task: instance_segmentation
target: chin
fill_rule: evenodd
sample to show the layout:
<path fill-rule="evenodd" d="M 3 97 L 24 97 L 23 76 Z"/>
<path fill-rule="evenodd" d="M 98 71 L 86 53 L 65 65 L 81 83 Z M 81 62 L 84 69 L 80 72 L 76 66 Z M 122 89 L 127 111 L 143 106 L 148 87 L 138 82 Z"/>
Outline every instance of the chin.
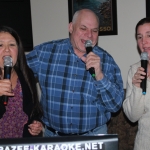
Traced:
<path fill-rule="evenodd" d="M 86 52 L 86 50 L 81 50 L 81 51 L 84 55 Z"/>

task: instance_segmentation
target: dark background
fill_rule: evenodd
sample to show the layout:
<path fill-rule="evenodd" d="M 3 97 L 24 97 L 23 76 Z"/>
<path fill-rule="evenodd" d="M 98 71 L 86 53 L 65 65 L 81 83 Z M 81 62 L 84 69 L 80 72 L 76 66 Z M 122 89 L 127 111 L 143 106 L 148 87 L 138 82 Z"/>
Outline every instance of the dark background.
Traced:
<path fill-rule="evenodd" d="M 32 50 L 33 48 L 33 41 L 32 30 L 31 15 L 30 0 L 0 0 L 0 25 L 4 25 L 9 26 L 16 30 L 21 38 L 22 42 L 23 42 L 24 50 L 27 52 Z"/>
<path fill-rule="evenodd" d="M 150 0 L 146 0 L 146 17 L 150 17 Z"/>
<path fill-rule="evenodd" d="M 105 4 L 109 2 L 105 2 L 100 6 L 104 6 L 101 9 L 96 5 L 93 3 L 97 3 L 93 0 L 94 1 L 86 0 L 68 0 L 68 6 L 69 18 L 69 22 L 73 21 L 72 20 L 73 15 L 75 11 L 83 8 L 87 8 L 90 9 L 95 12 L 98 16 L 100 20 L 100 23 L 103 21 L 106 22 L 111 21 L 111 25 L 106 25 L 106 26 L 102 24 L 101 23 L 100 25 L 99 36 L 116 35 L 118 34 L 118 29 L 117 25 L 118 27 L 117 20 L 117 0 L 111 0 L 110 5 L 111 3 L 111 7 L 107 7 L 109 6 Z M 110 27 L 108 30 L 108 26 L 109 27 L 111 26 L 112 29 L 110 30 L 109 31 Z M 107 16 L 106 18 L 103 16 Z M 101 1 L 99 4 L 102 3 Z M 99 12 L 96 11 L 101 11 Z M 106 24 L 108 24 L 107 22 Z"/>

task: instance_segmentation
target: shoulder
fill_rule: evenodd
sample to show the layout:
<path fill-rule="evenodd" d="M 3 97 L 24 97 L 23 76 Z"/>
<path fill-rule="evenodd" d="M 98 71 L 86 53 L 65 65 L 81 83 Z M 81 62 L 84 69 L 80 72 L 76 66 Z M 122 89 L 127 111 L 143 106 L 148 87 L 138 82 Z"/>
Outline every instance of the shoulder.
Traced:
<path fill-rule="evenodd" d="M 113 58 L 107 51 L 102 48 L 98 46 L 95 46 L 93 50 L 94 53 L 100 56 L 101 59 L 108 59 L 106 58 L 111 59 L 113 60 Z"/>
<path fill-rule="evenodd" d="M 130 65 L 130 67 L 128 71 L 128 77 L 131 78 L 133 77 L 136 72 L 139 66 L 140 67 L 141 66 L 141 62 L 140 61 L 134 64 Z"/>
<path fill-rule="evenodd" d="M 140 61 L 136 63 L 135 63 L 130 66 L 132 68 L 137 68 L 141 66 L 141 62 Z"/>
<path fill-rule="evenodd" d="M 129 71 L 135 72 L 136 70 L 137 72 L 137 68 L 141 66 L 141 62 L 140 61 L 131 65 Z"/>
<path fill-rule="evenodd" d="M 105 50 L 98 46 L 95 46 L 93 50 L 93 52 L 99 56 L 101 61 L 102 66 L 103 65 L 106 65 L 108 68 L 108 65 L 111 70 L 112 66 L 114 67 L 112 68 L 119 68 L 114 59 L 111 55 L 112 54 L 110 54 Z"/>
<path fill-rule="evenodd" d="M 34 77 L 34 74 L 32 70 L 29 66 L 25 66 L 27 67 L 26 70 L 27 68 L 27 72 L 29 76 L 30 78 L 31 76 Z M 23 77 L 24 78 L 23 72 L 19 69 L 17 67 L 15 70 L 19 78 L 20 76 L 22 78 Z"/>
<path fill-rule="evenodd" d="M 30 75 L 34 76 L 34 74 L 31 68 L 28 66 L 28 70 L 30 74 Z"/>
<path fill-rule="evenodd" d="M 36 83 L 36 79 L 32 70 L 32 69 L 27 66 L 27 70 L 25 71 L 27 71 L 27 75 L 29 80 L 31 84 L 35 84 Z M 27 82 L 24 75 L 23 76 L 23 72 L 19 69 L 16 69 L 17 74 L 20 82 L 22 86 L 26 85 L 27 87 Z"/>
<path fill-rule="evenodd" d="M 67 44 L 68 44 L 69 39 L 60 39 L 58 40 L 54 40 L 42 43 L 34 47 L 34 49 L 48 48 L 53 47 L 58 45 Z"/>

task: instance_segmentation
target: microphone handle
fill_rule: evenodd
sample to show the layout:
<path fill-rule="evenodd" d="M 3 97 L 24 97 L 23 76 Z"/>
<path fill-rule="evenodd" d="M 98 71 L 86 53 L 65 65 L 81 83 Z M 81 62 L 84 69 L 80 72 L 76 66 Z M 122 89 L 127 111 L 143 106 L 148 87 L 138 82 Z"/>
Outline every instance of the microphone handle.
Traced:
<path fill-rule="evenodd" d="M 141 68 L 142 66 L 145 70 L 144 71 L 146 74 L 144 77 L 146 78 L 142 79 L 142 81 L 140 85 L 141 89 L 142 87 L 142 92 L 144 96 L 146 93 L 146 88 L 147 76 L 147 65 L 148 61 L 146 60 L 141 60 Z"/>
<path fill-rule="evenodd" d="M 93 78 L 94 76 L 95 78 L 95 71 L 94 67 L 91 67 L 90 69 L 89 67 L 89 71 Z"/>
<path fill-rule="evenodd" d="M 92 68 L 89 68 L 89 71 L 93 78 L 94 76 L 95 78 L 95 71 L 94 67 L 90 67 Z M 92 51 L 92 47 L 86 47 L 86 50 L 87 54 Z"/>
<path fill-rule="evenodd" d="M 10 66 L 4 66 L 4 79 L 10 79 L 11 73 L 11 71 L 12 67 Z M 6 106 L 8 102 L 8 96 L 4 95 L 3 96 L 3 104 Z"/>
<path fill-rule="evenodd" d="M 86 53 L 88 54 L 92 51 L 92 47 L 90 46 L 88 47 L 86 47 Z"/>

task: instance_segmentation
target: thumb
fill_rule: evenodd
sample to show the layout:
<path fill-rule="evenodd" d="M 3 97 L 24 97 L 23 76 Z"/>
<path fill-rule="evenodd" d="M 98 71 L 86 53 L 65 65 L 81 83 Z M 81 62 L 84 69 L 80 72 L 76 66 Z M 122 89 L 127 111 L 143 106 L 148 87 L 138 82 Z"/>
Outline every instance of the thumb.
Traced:
<path fill-rule="evenodd" d="M 87 57 L 83 56 L 82 55 L 81 60 L 86 63 L 86 58 Z"/>

